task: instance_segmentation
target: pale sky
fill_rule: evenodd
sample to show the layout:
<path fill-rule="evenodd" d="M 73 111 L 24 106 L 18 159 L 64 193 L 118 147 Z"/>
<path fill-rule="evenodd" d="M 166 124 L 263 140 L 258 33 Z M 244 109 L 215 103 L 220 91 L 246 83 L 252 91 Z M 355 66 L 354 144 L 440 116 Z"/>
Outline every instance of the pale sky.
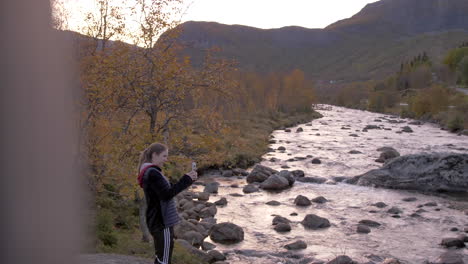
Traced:
<path fill-rule="evenodd" d="M 245 25 L 264 29 L 273 28 L 278 28 L 288 26 L 299 26 L 309 28 L 323 28 L 339 20 L 348 18 L 360 11 L 367 3 L 377 2 L 374 0 L 184 0 L 184 8 L 185 12 L 181 18 L 182 22 L 187 21 L 206 21 L 217 22 L 225 24 L 232 24 Z M 68 26 L 70 30 L 79 31 L 79 27 L 83 27 L 83 14 L 90 11 L 92 9 L 96 10 L 96 0 L 55 0 L 58 1 L 63 1 L 65 6 L 69 13 Z"/>
<path fill-rule="evenodd" d="M 192 2 L 183 18 L 183 21 L 193 20 L 196 21 L 212 21 L 227 24 L 238 24 L 267 29 L 268 28 L 278 28 L 286 26 L 299 26 L 309 28 L 323 28 L 339 20 L 350 17 L 358 12 L 368 3 L 376 2 L 376 0 L 192 0 Z"/>

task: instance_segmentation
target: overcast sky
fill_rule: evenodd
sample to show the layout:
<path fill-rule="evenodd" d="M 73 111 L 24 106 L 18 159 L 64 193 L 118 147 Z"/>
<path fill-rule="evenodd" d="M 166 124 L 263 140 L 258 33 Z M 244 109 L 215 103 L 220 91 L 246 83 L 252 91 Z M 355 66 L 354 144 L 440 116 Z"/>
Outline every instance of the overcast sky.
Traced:
<path fill-rule="evenodd" d="M 342 19 L 350 17 L 358 12 L 368 3 L 376 2 L 376 0 L 194 0 L 183 17 L 184 21 L 192 20 L 197 21 L 213 21 L 225 24 L 235 24 L 246 25 L 261 28 L 277 28 L 287 26 L 300 26 L 308 28 L 323 28 L 330 24 Z"/>
<path fill-rule="evenodd" d="M 299 26 L 309 28 L 323 28 L 330 24 L 342 19 L 350 17 L 358 12 L 368 3 L 377 2 L 374 0 L 184 0 L 186 13 L 182 16 L 182 22 L 191 20 L 196 21 L 212 21 L 227 24 L 238 24 L 261 28 L 277 28 L 287 26 Z M 82 21 L 82 17 L 79 13 L 85 12 L 96 7 L 95 0 L 63 0 L 66 4 L 71 16 L 69 23 L 72 30 L 75 30 Z"/>

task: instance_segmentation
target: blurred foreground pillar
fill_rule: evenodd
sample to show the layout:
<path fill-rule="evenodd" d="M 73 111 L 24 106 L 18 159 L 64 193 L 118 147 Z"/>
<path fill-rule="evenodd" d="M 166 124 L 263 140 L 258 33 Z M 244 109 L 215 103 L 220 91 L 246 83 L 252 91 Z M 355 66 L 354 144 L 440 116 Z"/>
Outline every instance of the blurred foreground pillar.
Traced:
<path fill-rule="evenodd" d="M 73 71 L 70 62 L 69 44 L 63 42 L 49 25 L 50 5 L 49 0 L 0 0 L 0 37 L 1 41 L 0 102 L 1 159 L 0 174 L 0 219 L 1 241 L 0 264 L 55 264 L 73 263 L 81 243 L 81 192 L 77 169 L 75 165 L 76 134 L 73 111 L 71 78 Z"/>

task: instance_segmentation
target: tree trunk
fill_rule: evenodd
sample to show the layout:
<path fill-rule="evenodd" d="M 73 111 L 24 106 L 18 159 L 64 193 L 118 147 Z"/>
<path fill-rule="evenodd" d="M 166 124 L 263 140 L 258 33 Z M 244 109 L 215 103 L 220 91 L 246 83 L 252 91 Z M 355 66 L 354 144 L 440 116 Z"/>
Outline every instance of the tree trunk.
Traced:
<path fill-rule="evenodd" d="M 146 196 L 140 197 L 138 191 L 135 191 L 135 200 L 138 204 L 139 208 L 139 215 L 140 229 L 142 233 L 142 241 L 145 242 L 150 242 L 151 235 L 148 228 L 146 221 L 146 211 L 147 205 L 145 197 Z"/>

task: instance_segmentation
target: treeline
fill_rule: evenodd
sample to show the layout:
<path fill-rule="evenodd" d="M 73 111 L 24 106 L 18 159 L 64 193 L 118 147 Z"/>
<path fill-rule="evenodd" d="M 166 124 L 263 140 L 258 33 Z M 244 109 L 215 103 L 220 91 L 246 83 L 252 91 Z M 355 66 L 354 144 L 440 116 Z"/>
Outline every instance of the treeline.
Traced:
<path fill-rule="evenodd" d="M 454 89 L 468 86 L 468 50 L 467 43 L 462 43 L 459 47 L 449 51 L 442 61 L 433 62 L 426 52 L 419 54 L 411 59 L 400 64 L 400 70 L 393 75 L 381 81 L 369 81 L 344 84 L 330 102 L 344 106 L 368 110 L 376 112 L 397 114 L 402 116 L 436 122 L 453 132 L 461 131 L 468 128 L 468 96 Z"/>

